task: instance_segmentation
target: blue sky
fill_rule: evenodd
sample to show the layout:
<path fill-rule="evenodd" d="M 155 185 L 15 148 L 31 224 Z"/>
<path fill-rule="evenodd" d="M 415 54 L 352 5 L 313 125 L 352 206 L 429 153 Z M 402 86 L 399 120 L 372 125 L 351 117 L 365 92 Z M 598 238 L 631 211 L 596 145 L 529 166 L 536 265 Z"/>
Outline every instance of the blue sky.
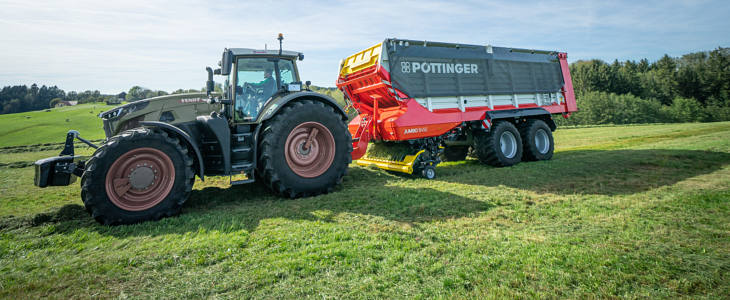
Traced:
<path fill-rule="evenodd" d="M 0 0 L 0 86 L 32 83 L 56 85 L 65 90 L 97 89 L 105 93 L 118 93 L 136 85 L 169 91 L 179 88 L 199 88 L 205 85 L 204 67 L 216 64 L 224 47 L 270 48 L 276 46 L 276 33 L 285 33 L 284 48 L 304 52 L 306 58 L 299 64 L 302 78 L 320 86 L 334 86 L 338 63 L 341 58 L 377 43 L 388 37 L 565 51 L 571 60 L 598 58 L 606 61 L 647 58 L 655 61 L 665 53 L 675 57 L 690 52 L 730 46 L 730 1 L 502 1 L 355 1 L 157 1 L 153 0 L 101 1 L 32 1 Z"/>

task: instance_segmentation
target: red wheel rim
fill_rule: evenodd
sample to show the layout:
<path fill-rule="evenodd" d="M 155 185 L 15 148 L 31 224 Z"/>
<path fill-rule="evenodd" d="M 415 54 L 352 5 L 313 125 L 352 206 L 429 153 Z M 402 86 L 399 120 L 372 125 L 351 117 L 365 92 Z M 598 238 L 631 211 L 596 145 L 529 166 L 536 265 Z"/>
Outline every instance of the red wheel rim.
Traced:
<path fill-rule="evenodd" d="M 316 122 L 305 122 L 294 128 L 287 137 L 284 151 L 287 164 L 295 174 L 305 178 L 313 178 L 321 175 L 329 169 L 334 159 L 336 149 L 336 145 L 333 137 L 330 131 L 323 124 Z"/>
<path fill-rule="evenodd" d="M 105 181 L 106 193 L 113 204 L 122 209 L 130 211 L 139 211 L 148 209 L 160 203 L 169 193 L 174 185 L 175 169 L 172 161 L 167 154 L 157 149 L 145 147 L 132 150 L 122 155 L 116 159 L 107 172 Z"/>

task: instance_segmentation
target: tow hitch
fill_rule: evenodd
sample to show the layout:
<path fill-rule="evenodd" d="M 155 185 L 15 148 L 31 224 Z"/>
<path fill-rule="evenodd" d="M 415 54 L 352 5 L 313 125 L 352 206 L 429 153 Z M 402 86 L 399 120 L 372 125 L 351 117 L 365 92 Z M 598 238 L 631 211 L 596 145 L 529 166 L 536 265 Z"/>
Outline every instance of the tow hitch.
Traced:
<path fill-rule="evenodd" d="M 77 139 L 93 148 L 97 149 L 98 146 L 81 137 L 78 131 L 74 130 L 70 130 L 67 134 L 64 147 L 59 156 L 51 157 L 39 160 L 35 162 L 35 178 L 34 182 L 37 187 L 55 186 L 66 186 L 72 183 L 83 174 L 85 165 L 82 156 L 76 156 L 74 153 L 74 139 Z"/>

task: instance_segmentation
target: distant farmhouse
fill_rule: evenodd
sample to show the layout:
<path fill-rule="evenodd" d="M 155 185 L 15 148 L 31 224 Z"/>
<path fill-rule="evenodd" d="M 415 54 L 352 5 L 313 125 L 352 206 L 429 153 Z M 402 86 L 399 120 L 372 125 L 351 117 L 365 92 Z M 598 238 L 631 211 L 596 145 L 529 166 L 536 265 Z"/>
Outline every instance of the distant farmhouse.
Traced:
<path fill-rule="evenodd" d="M 56 107 L 73 106 L 77 105 L 78 103 L 78 101 L 60 101 L 54 106 Z"/>

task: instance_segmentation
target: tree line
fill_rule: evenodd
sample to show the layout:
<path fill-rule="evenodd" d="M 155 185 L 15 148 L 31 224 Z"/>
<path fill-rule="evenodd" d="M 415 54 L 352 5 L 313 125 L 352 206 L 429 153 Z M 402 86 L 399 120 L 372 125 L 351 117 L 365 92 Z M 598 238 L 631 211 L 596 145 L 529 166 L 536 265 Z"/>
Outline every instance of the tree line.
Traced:
<path fill-rule="evenodd" d="M 629 60 L 621 62 L 615 59 L 611 64 L 601 60 L 578 61 L 571 64 L 570 68 L 579 109 L 570 119 L 555 118 L 560 125 L 616 124 L 669 122 L 730 121 L 730 48 L 719 48 L 711 51 L 690 53 L 679 57 L 665 56 L 654 62 L 644 59 L 637 61 Z M 23 85 L 3 87 L 0 93 L 0 113 L 12 113 L 45 109 L 53 106 L 60 101 L 77 101 L 81 103 L 105 101 L 112 98 L 132 101 L 165 95 L 169 92 L 136 86 L 115 95 L 105 95 L 97 91 L 71 92 L 67 93 L 55 86 L 50 87 L 33 84 L 29 87 Z M 316 91 L 332 96 L 344 105 L 343 94 L 335 88 L 311 87 Z M 171 94 L 205 91 L 197 89 L 178 89 Z M 216 85 L 216 90 L 220 92 L 220 85 Z"/>
<path fill-rule="evenodd" d="M 636 61 L 629 60 L 622 62 L 616 60 L 610 64 L 600 60 L 578 61 L 571 64 L 570 68 L 579 110 L 568 119 L 556 118 L 559 124 L 568 125 L 617 124 L 671 122 L 730 121 L 730 48 L 720 47 L 712 51 L 691 53 L 675 58 L 665 55 L 655 62 L 650 63 L 647 59 Z"/>
<path fill-rule="evenodd" d="M 66 92 L 56 86 L 49 87 L 44 85 L 40 86 L 33 84 L 29 87 L 25 85 L 5 86 L 0 91 L 0 114 L 16 113 L 37 110 L 41 110 L 51 108 L 63 101 L 76 101 L 80 104 L 95 102 L 103 102 L 115 99 L 119 99 L 127 101 L 133 101 L 170 94 L 168 92 L 148 89 L 138 86 L 134 86 L 127 91 L 116 94 L 103 94 L 97 90 L 89 90 L 81 92 L 72 91 Z M 178 89 L 171 94 L 198 92 L 201 91 L 194 89 Z"/>

